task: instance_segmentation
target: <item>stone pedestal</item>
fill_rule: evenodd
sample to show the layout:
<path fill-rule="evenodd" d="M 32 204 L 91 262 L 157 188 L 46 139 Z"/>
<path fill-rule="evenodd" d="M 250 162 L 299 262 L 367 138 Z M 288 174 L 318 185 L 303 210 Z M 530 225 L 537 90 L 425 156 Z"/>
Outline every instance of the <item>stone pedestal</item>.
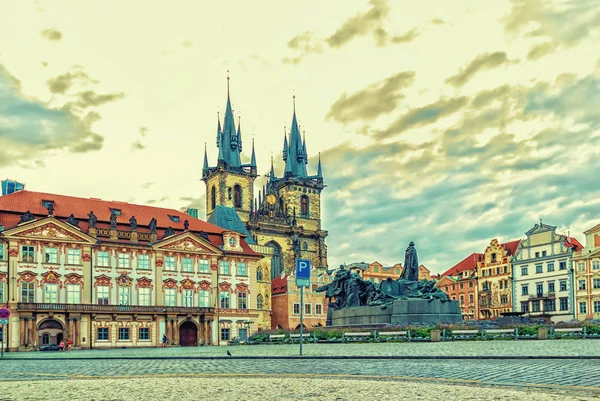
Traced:
<path fill-rule="evenodd" d="M 548 328 L 546 327 L 542 327 L 538 328 L 538 339 L 541 340 L 547 340 L 548 338 Z"/>
<path fill-rule="evenodd" d="M 433 342 L 440 342 L 441 340 L 441 334 L 440 330 L 432 330 L 430 333 L 430 341 Z"/>

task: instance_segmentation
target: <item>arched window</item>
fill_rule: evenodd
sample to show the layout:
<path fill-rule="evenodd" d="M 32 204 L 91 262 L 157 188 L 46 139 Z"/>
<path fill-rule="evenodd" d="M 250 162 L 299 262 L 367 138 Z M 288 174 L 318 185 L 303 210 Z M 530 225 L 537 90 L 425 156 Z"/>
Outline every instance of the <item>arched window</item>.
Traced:
<path fill-rule="evenodd" d="M 262 281 L 263 279 L 263 272 L 261 268 L 259 267 L 256 272 L 256 277 L 257 281 Z"/>
<path fill-rule="evenodd" d="M 271 308 L 270 307 L 269 300 L 269 296 L 267 295 L 265 295 L 264 300 L 264 307 L 267 309 Z"/>
<path fill-rule="evenodd" d="M 259 294 L 257 297 L 257 309 L 263 309 L 263 299 L 262 295 Z"/>
<path fill-rule="evenodd" d="M 281 254 L 281 248 L 277 242 L 271 241 L 265 245 L 273 248 L 273 255 L 271 261 L 271 280 L 280 275 L 283 268 Z"/>
<path fill-rule="evenodd" d="M 44 333 L 42 336 L 42 344 L 45 345 L 50 344 L 50 335 L 48 333 Z"/>
<path fill-rule="evenodd" d="M 242 206 L 242 193 L 241 186 L 238 184 L 237 183 L 234 187 L 234 207 L 237 208 L 241 208 Z"/>
<path fill-rule="evenodd" d="M 216 190 L 214 186 L 211 189 L 211 209 L 215 209 L 216 205 Z"/>
<path fill-rule="evenodd" d="M 301 198 L 301 215 L 304 216 L 308 216 L 309 214 L 309 200 L 307 196 L 306 195 L 302 195 Z"/>

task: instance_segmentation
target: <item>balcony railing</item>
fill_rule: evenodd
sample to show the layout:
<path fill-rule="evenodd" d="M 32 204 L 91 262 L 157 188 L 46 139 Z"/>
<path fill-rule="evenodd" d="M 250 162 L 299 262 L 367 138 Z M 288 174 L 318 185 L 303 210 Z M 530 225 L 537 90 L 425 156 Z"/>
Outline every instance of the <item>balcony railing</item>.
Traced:
<path fill-rule="evenodd" d="M 18 303 L 17 310 L 22 311 L 67 311 L 71 312 L 75 311 L 109 313 L 119 312 L 138 313 L 192 313 L 196 314 L 201 313 L 215 313 L 214 308 L 186 307 L 154 306 L 124 305 L 108 305 L 86 304 L 71 304 L 49 303 Z"/>
<path fill-rule="evenodd" d="M 555 292 L 548 292 L 546 293 L 541 293 L 533 294 L 529 295 L 529 299 L 540 299 L 549 298 L 551 299 L 556 297 L 556 296 Z"/>

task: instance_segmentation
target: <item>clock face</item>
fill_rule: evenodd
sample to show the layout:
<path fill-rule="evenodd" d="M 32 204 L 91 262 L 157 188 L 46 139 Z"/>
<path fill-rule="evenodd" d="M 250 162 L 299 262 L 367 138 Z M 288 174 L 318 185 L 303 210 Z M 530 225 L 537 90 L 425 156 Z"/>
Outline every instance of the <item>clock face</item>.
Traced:
<path fill-rule="evenodd" d="M 275 195 L 271 194 L 270 193 L 267 197 L 267 202 L 272 205 L 275 204 L 276 200 L 276 199 Z"/>
<path fill-rule="evenodd" d="M 235 238 L 231 237 L 230 237 L 229 241 L 229 245 L 232 247 L 235 247 L 237 244 L 237 242 Z"/>

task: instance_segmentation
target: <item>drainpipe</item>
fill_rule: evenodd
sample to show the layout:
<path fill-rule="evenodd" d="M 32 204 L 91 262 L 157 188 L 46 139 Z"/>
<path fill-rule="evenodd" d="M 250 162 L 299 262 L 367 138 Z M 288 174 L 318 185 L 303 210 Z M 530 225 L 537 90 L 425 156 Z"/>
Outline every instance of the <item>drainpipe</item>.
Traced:
<path fill-rule="evenodd" d="M 97 243 L 91 246 L 90 253 L 91 253 L 90 270 L 90 282 L 93 278 L 94 249 L 100 246 L 100 242 L 97 238 Z M 93 332 L 92 325 L 92 315 L 90 311 L 88 326 L 88 338 L 89 346 L 90 350 L 93 349 L 93 345 L 92 336 Z M 93 289 L 94 287 L 91 283 L 90 288 L 90 303 L 93 304 Z"/>

